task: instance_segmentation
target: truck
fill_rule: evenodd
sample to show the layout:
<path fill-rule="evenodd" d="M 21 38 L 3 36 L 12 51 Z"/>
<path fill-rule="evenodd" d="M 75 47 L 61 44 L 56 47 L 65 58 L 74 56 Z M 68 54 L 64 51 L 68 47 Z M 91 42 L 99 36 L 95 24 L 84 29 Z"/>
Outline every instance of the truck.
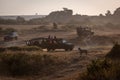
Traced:
<path fill-rule="evenodd" d="M 52 51 L 50 50 L 54 51 L 56 49 L 64 49 L 66 51 L 72 51 L 74 47 L 74 44 L 73 44 L 69 42 L 64 39 L 60 38 L 54 39 L 45 38 L 41 37 L 42 38 L 37 38 L 26 41 L 26 44 L 29 46 L 37 46 L 42 48 L 43 49 L 47 49 L 47 51 Z"/>

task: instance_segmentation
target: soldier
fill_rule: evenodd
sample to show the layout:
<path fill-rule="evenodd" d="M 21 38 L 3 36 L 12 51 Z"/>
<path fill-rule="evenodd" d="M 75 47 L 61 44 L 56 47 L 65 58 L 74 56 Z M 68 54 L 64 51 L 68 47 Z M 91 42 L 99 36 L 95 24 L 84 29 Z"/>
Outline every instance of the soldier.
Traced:
<path fill-rule="evenodd" d="M 54 37 L 55 41 L 57 39 L 55 35 Z"/>
<path fill-rule="evenodd" d="M 51 42 L 51 36 L 49 34 L 47 41 L 48 44 L 52 43 Z"/>
<path fill-rule="evenodd" d="M 52 37 L 49 35 L 48 38 L 49 39 Z"/>
<path fill-rule="evenodd" d="M 28 39 L 26 42 L 26 45 L 30 45 L 30 41 Z"/>
<path fill-rule="evenodd" d="M 44 38 L 43 40 L 42 38 L 41 44 L 44 44 L 45 42 Z"/>

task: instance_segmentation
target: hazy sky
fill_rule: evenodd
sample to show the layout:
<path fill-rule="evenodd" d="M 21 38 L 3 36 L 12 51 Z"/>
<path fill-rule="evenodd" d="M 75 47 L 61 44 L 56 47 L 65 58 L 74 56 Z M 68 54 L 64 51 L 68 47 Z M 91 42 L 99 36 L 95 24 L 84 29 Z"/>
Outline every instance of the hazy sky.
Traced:
<path fill-rule="evenodd" d="M 85 14 L 90 15 L 99 15 L 100 13 L 105 14 L 107 10 L 110 10 L 112 13 L 116 8 L 120 7 L 120 0 L 0 0 L 0 15 L 35 15 L 33 14 L 37 13 L 41 15 L 45 15 L 50 13 L 51 11 L 62 10 L 63 7 L 69 8 L 73 10 L 75 15 L 77 12 L 78 14 L 87 15 Z"/>

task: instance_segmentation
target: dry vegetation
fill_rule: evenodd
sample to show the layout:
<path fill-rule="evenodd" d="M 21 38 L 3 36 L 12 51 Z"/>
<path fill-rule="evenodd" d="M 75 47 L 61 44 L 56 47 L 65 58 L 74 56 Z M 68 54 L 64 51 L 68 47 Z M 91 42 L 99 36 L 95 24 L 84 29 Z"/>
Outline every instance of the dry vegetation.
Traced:
<path fill-rule="evenodd" d="M 78 78 L 75 79 L 78 80 L 97 80 L 95 79 L 100 80 L 112 80 L 110 79 L 115 80 L 120 80 L 120 64 L 119 59 L 120 61 L 120 55 L 119 57 L 120 53 L 119 55 L 120 51 L 120 45 L 117 43 L 115 43 L 115 44 L 109 53 L 107 54 L 105 59 L 101 60 L 93 60 L 92 62 L 87 68 L 86 73 L 85 71 L 82 75 L 81 73 Z"/>
<path fill-rule="evenodd" d="M 38 47 L 33 47 L 32 46 L 33 50 L 29 50 L 28 48 L 32 49 L 30 48 L 32 47 L 10 47 L 6 50 L 2 52 L 1 51 L 0 58 L 0 66 L 1 64 L 0 70 L 0 74 L 3 75 L 4 75 L 3 77 L 0 78 L 4 79 L 8 79 L 15 80 L 21 79 L 23 80 L 30 79 L 34 80 L 35 79 L 54 80 L 62 80 L 66 79 L 67 80 L 72 79 L 76 79 L 77 75 L 80 73 L 81 73 L 86 70 L 86 66 L 93 60 L 97 58 L 104 58 L 105 54 L 105 52 L 104 52 L 100 52 L 100 50 L 99 49 L 95 49 L 89 50 L 89 54 L 87 56 L 83 54 L 84 55 L 80 57 L 80 55 L 77 51 L 67 52 L 62 51 L 48 52 L 43 52 L 40 50 L 36 51 L 34 48 L 36 49 Z M 109 48 L 104 48 L 105 51 L 107 50 L 108 52 Z M 11 77 L 5 77 L 4 76 L 9 76 Z M 103 49 L 101 49 L 101 51 L 103 51 Z M 31 75 L 32 77 L 28 76 Z M 15 50 L 18 49 L 17 51 Z M 24 77 L 25 76 L 27 77 Z"/>

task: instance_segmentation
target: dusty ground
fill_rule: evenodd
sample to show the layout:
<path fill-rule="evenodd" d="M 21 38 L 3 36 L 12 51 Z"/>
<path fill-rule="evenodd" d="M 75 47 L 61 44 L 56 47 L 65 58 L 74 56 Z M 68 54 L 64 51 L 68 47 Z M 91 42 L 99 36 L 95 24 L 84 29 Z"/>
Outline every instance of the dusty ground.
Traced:
<path fill-rule="evenodd" d="M 32 25 L 34 26 L 26 25 L 14 25 L 16 26 L 12 25 L 7 26 L 3 25 L 0 25 L 0 26 L 5 28 L 7 27 L 11 27 L 17 29 L 19 33 L 19 40 L 15 41 L 5 42 L 3 42 L 2 37 L 0 41 L 0 46 L 24 46 L 25 44 L 25 40 L 27 40 L 38 37 L 47 37 L 48 35 L 57 36 L 59 38 L 64 38 L 71 42 L 75 44 L 75 46 L 74 50 L 70 52 L 66 52 L 62 50 L 57 50 L 54 52 L 48 52 L 44 51 L 43 54 L 53 55 L 54 56 L 58 56 L 62 60 L 66 60 L 71 63 L 70 64 L 66 66 L 63 67 L 62 70 L 59 70 L 53 74 L 46 76 L 41 77 L 37 76 L 27 77 L 19 77 L 15 78 L 11 77 L 6 77 L 2 76 L 1 75 L 0 80 L 74 80 L 75 76 L 76 78 L 78 74 L 83 72 L 84 70 L 85 72 L 86 67 L 90 62 L 92 60 L 99 58 L 104 58 L 104 57 L 107 52 L 109 52 L 113 45 L 112 42 L 110 42 L 111 40 L 113 41 L 117 40 L 118 42 L 120 39 L 120 30 L 118 29 L 113 29 L 115 30 L 109 29 L 105 29 L 103 30 L 99 29 L 101 30 L 94 28 L 96 29 L 93 29 L 95 33 L 95 36 L 103 36 L 102 37 L 102 38 L 97 37 L 97 40 L 94 36 L 95 40 L 95 41 L 93 41 L 90 42 L 92 43 L 87 42 L 86 44 L 82 45 L 80 41 L 81 40 L 77 38 L 76 32 L 75 30 L 67 31 L 61 30 L 57 30 L 51 31 L 53 30 L 47 31 L 35 30 L 32 28 L 36 28 L 40 25 Z M 80 56 L 79 52 L 77 50 L 78 47 L 80 47 L 84 48 L 88 50 L 88 55 L 83 54 L 80 58 Z M 98 42 L 100 42 L 104 45 L 98 45 L 100 44 L 91 45 L 95 43 L 95 42 L 96 40 L 96 44 Z M 110 40 L 110 41 L 106 41 L 106 40 Z M 102 39 L 102 41 L 99 40 Z M 104 44 L 107 43 L 109 44 Z M 92 40 L 94 40 L 93 38 Z"/>

